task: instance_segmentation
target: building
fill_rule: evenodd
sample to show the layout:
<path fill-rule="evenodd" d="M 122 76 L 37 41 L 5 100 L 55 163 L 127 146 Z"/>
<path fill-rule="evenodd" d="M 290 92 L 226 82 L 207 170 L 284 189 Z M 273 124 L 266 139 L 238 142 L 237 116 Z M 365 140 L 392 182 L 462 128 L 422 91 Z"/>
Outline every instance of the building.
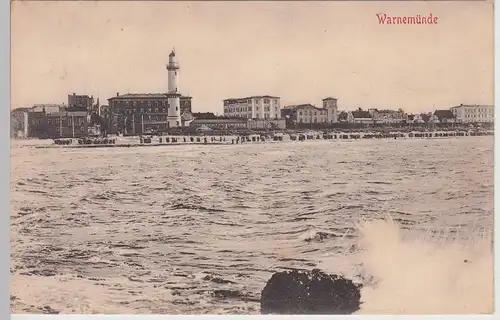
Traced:
<path fill-rule="evenodd" d="M 281 119 L 280 97 L 265 95 L 263 96 L 254 96 L 243 98 L 235 98 L 223 100 L 224 112 L 224 116 L 232 118 L 259 119 Z"/>
<path fill-rule="evenodd" d="M 407 116 L 407 123 L 414 124 L 422 124 L 426 122 L 424 120 L 422 114 L 412 114 Z"/>
<path fill-rule="evenodd" d="M 297 116 L 296 116 L 298 124 L 311 123 L 327 123 L 327 109 L 318 108 L 311 104 L 301 104 L 294 107 L 295 111 L 296 109 Z"/>
<path fill-rule="evenodd" d="M 46 115 L 45 111 L 28 111 L 27 114 L 27 122 L 26 137 L 47 138 L 49 137 L 48 132 L 47 126 Z"/>
<path fill-rule="evenodd" d="M 434 114 L 438 119 L 440 123 L 455 123 L 455 116 L 451 110 L 436 110 L 434 113 Z"/>
<path fill-rule="evenodd" d="M 87 111 L 59 111 L 61 112 L 48 113 L 47 112 L 45 116 L 46 120 L 46 127 L 49 138 L 75 138 L 87 136 L 89 132 L 88 122 Z"/>
<path fill-rule="evenodd" d="M 88 135 L 88 119 L 86 111 L 61 111 L 49 113 L 42 111 L 30 111 L 26 113 L 27 122 L 26 137 L 47 138 L 61 138 L 80 137 Z"/>
<path fill-rule="evenodd" d="M 248 119 L 247 122 L 247 127 L 248 129 L 259 130 L 269 130 L 286 129 L 286 123 L 285 119 Z"/>
<path fill-rule="evenodd" d="M 131 93 L 120 95 L 118 92 L 116 96 L 108 99 L 108 110 L 101 110 L 101 113 L 106 111 L 109 119 L 109 127 L 108 132 L 113 133 L 117 132 L 134 135 L 154 131 L 162 132 L 170 128 L 188 125 L 192 118 L 191 114 L 192 110 L 192 97 L 181 95 L 178 84 L 179 70 L 179 65 L 174 50 L 169 55 L 169 61 L 167 66 L 168 78 L 168 89 L 166 93 Z"/>
<path fill-rule="evenodd" d="M 362 110 L 360 107 L 358 110 L 352 111 L 347 113 L 347 122 L 350 123 L 374 124 L 374 119 L 369 111 Z"/>
<path fill-rule="evenodd" d="M 402 109 L 397 110 L 387 110 L 389 109 L 380 110 L 373 108 L 367 110 L 373 119 L 374 123 L 381 124 L 398 124 L 404 123 L 408 121 L 408 117 Z"/>
<path fill-rule="evenodd" d="M 109 105 L 101 107 L 101 117 L 109 119 L 109 123 L 110 133 L 121 132 L 127 134 L 139 134 L 143 133 L 142 129 L 144 126 L 144 132 L 151 130 L 156 131 L 164 131 L 169 128 L 168 117 L 169 95 L 166 93 L 131 93 L 120 95 L 118 92 L 116 96 L 108 99 Z M 192 107 L 192 97 L 186 96 L 180 96 L 180 102 L 182 115 L 190 112 Z"/>
<path fill-rule="evenodd" d="M 94 100 L 93 96 L 83 95 L 76 95 L 76 93 L 73 93 L 68 95 L 68 107 L 75 110 L 87 111 L 88 113 L 92 112 L 94 104 Z"/>
<path fill-rule="evenodd" d="M 467 105 L 461 104 L 461 105 L 450 108 L 451 111 L 455 117 L 457 123 L 494 123 L 494 106 L 490 105 Z"/>
<path fill-rule="evenodd" d="M 328 123 L 337 123 L 338 121 L 338 106 L 337 104 L 338 98 L 328 97 L 322 100 L 323 104 L 323 109 L 327 109 L 327 119 Z"/>
<path fill-rule="evenodd" d="M 247 119 L 235 118 L 230 119 L 228 118 L 218 118 L 216 119 L 195 119 L 191 121 L 190 126 L 197 128 L 207 127 L 211 129 L 227 130 L 236 129 L 247 129 Z"/>
<path fill-rule="evenodd" d="M 181 95 L 178 86 L 178 79 L 179 65 L 174 51 L 173 49 L 169 56 L 169 62 L 167 66 L 168 74 L 168 89 L 167 96 L 168 100 L 167 115 L 167 123 L 169 128 L 177 127 L 182 126 L 181 120 L 180 99 Z"/>
<path fill-rule="evenodd" d="M 338 122 L 338 111 L 337 98 L 327 97 L 329 98 L 322 99 L 322 108 L 319 108 L 311 104 L 301 104 L 297 105 L 287 106 L 282 110 L 284 110 L 285 118 L 298 124 L 330 124 Z"/>
<path fill-rule="evenodd" d="M 31 110 L 28 108 L 17 108 L 12 110 L 10 116 L 10 136 L 13 138 L 22 138 L 28 136 L 26 131 L 28 126 L 27 123 L 27 113 Z"/>
<path fill-rule="evenodd" d="M 201 118 L 196 118 L 190 122 L 190 126 L 197 128 L 202 127 L 207 127 L 212 129 L 229 130 L 239 130 L 243 129 L 258 130 L 269 130 L 286 129 L 285 119 L 255 119 L 233 118 L 227 118 L 223 117 L 217 118 L 205 118 Z"/>
<path fill-rule="evenodd" d="M 67 106 L 63 104 L 35 104 L 30 110 L 30 111 L 35 112 L 48 112 L 46 113 L 58 112 L 61 110 L 65 109 Z"/>

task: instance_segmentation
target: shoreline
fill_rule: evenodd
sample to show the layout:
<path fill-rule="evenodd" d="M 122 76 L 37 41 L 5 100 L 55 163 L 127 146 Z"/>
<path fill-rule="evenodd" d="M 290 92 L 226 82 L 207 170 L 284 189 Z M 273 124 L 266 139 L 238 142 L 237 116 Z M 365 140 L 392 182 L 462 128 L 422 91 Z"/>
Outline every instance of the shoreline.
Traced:
<path fill-rule="evenodd" d="M 313 140 L 356 140 L 391 139 L 395 140 L 400 139 L 436 139 L 462 137 L 489 136 L 494 136 L 494 131 L 487 131 L 469 132 L 463 131 L 401 132 L 397 131 L 391 132 L 345 132 L 325 133 L 311 132 L 296 134 L 283 134 L 283 133 L 268 135 L 257 134 L 241 136 L 237 135 L 225 136 L 217 136 L 213 135 L 199 136 L 174 135 L 164 136 L 147 136 L 143 137 L 137 136 L 118 137 L 114 138 L 74 139 L 70 138 L 64 139 L 56 139 L 58 143 L 34 146 L 34 148 L 123 148 L 146 147 L 176 146 L 185 145 L 206 145 L 208 146 L 221 145 L 253 144 L 272 143 L 295 142 L 303 142 Z"/>

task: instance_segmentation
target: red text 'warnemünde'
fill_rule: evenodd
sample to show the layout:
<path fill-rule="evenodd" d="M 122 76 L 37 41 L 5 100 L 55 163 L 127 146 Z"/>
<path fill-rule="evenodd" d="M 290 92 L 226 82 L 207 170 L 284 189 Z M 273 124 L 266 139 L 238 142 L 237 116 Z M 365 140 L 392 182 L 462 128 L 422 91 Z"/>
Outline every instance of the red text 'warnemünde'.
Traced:
<path fill-rule="evenodd" d="M 426 16 L 419 15 L 413 16 L 389 16 L 386 14 L 377 13 L 376 15 L 378 19 L 379 24 L 389 24 L 387 25 L 396 24 L 401 25 L 401 24 L 405 25 L 414 24 L 438 24 L 438 17 L 432 15 L 432 13 Z"/>

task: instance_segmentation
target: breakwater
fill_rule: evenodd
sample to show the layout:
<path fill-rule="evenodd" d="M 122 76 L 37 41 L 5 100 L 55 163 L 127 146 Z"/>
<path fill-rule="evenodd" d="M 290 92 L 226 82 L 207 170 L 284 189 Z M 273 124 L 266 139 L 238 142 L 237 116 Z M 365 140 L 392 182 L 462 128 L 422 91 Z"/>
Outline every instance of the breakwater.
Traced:
<path fill-rule="evenodd" d="M 312 131 L 308 132 L 288 134 L 281 133 L 265 134 L 238 135 L 224 136 L 213 136 L 209 135 L 201 136 L 143 136 L 104 138 L 64 139 L 56 139 L 52 145 L 35 146 L 38 148 L 51 148 L 55 147 L 78 148 L 128 147 L 146 147 L 176 145 L 229 145 L 234 144 L 290 142 L 296 141 L 301 142 L 315 140 L 349 140 L 372 139 L 425 139 L 482 136 L 491 136 L 495 133 L 492 131 L 440 131 L 390 132 L 332 132 L 328 133 Z"/>

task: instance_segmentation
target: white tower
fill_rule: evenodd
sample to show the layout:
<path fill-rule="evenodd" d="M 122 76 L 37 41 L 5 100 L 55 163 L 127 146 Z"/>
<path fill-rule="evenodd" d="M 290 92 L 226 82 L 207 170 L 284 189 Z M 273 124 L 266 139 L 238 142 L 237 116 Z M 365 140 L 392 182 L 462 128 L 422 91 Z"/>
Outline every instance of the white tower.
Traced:
<path fill-rule="evenodd" d="M 168 123 L 168 127 L 177 127 L 181 126 L 180 99 L 181 94 L 179 93 L 178 84 L 178 75 L 179 65 L 176 58 L 175 52 L 173 49 L 169 56 L 169 62 L 167 66 L 168 74 L 168 94 L 167 92 L 168 100 L 168 114 L 167 119 Z"/>

